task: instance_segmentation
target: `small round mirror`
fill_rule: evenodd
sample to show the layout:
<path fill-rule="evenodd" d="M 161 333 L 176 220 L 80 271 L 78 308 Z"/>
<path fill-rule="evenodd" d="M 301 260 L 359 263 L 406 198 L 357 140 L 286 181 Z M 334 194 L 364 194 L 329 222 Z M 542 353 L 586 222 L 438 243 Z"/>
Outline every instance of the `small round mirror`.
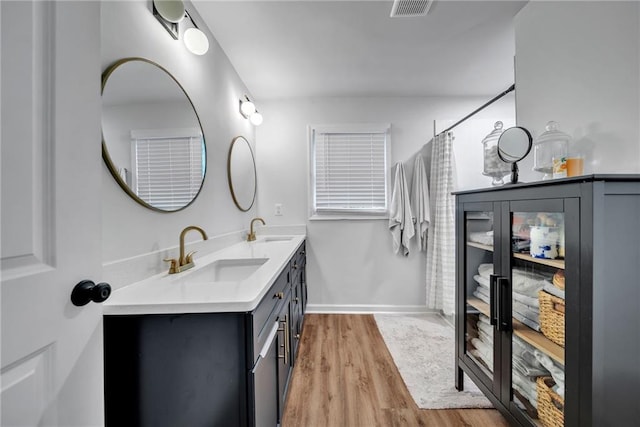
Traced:
<path fill-rule="evenodd" d="M 522 127 L 512 127 L 505 130 L 500 136 L 498 142 L 498 156 L 502 161 L 512 164 L 511 184 L 515 184 L 518 180 L 518 171 L 517 162 L 520 161 L 526 157 L 530 151 L 532 146 L 532 137 L 529 131 Z"/>
<path fill-rule="evenodd" d="M 249 142 L 242 136 L 238 136 L 232 140 L 229 152 L 227 165 L 228 178 L 230 191 L 234 202 L 239 209 L 244 212 L 248 211 L 253 206 L 255 199 L 257 183 L 257 179 L 254 156 Z"/>

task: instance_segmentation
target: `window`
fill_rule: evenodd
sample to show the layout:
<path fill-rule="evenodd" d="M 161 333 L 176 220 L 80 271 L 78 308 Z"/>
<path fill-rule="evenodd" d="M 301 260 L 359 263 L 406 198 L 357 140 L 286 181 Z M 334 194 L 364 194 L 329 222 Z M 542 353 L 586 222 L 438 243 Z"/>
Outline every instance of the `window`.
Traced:
<path fill-rule="evenodd" d="M 156 208 L 169 211 L 178 210 L 189 204 L 199 192 L 202 184 L 205 168 L 204 163 L 206 158 L 203 138 L 199 129 L 178 129 L 174 130 L 131 131 L 133 156 L 132 187 L 140 198 Z"/>
<path fill-rule="evenodd" d="M 362 216 L 368 218 L 375 216 L 383 217 L 387 212 L 388 175 L 387 170 L 389 125 L 338 125 L 334 126 L 314 126 L 310 128 L 311 154 L 311 180 L 312 218 L 324 217 L 328 218 L 348 217 L 352 218 Z"/>

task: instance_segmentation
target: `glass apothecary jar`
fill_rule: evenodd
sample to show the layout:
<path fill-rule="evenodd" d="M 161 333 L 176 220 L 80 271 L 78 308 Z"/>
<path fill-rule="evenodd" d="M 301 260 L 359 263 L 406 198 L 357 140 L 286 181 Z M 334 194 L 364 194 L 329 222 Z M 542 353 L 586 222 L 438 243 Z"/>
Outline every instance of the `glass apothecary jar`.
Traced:
<path fill-rule="evenodd" d="M 566 158 L 568 149 L 568 144 L 572 136 L 558 130 L 558 123 L 554 121 L 549 121 L 546 126 L 546 131 L 539 136 L 534 143 L 534 165 L 533 170 L 544 173 L 543 179 L 552 179 L 553 163 L 554 158 L 559 159 Z"/>
<path fill-rule="evenodd" d="M 503 177 L 511 173 L 511 166 L 500 159 L 498 155 L 498 141 L 500 136 L 504 130 L 502 121 L 497 121 L 494 125 L 494 130 L 482 140 L 484 156 L 484 164 L 483 175 L 488 176 L 493 178 L 492 185 L 494 186 L 503 185 Z"/>

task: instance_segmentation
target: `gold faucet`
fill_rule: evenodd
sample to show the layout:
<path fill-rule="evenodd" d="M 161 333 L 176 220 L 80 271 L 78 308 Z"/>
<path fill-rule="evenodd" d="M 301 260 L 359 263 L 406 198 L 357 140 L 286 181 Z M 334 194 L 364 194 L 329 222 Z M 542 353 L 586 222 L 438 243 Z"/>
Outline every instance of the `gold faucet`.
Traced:
<path fill-rule="evenodd" d="M 209 239 L 205 231 L 201 228 L 197 226 L 189 226 L 184 228 L 180 234 L 179 259 L 164 259 L 165 262 L 170 262 L 171 264 L 169 271 L 169 274 L 179 273 L 193 267 L 195 265 L 193 261 L 193 255 L 195 252 L 190 252 L 185 255 L 185 248 L 184 239 L 187 232 L 191 230 L 199 231 L 205 241 Z"/>
<path fill-rule="evenodd" d="M 254 226 L 254 222 L 256 221 L 260 221 L 264 225 L 266 225 L 264 220 L 259 217 L 255 217 L 257 218 L 252 219 L 250 226 L 250 231 L 248 235 L 247 236 L 247 241 L 255 241 L 256 239 L 256 235 L 253 228 Z"/>

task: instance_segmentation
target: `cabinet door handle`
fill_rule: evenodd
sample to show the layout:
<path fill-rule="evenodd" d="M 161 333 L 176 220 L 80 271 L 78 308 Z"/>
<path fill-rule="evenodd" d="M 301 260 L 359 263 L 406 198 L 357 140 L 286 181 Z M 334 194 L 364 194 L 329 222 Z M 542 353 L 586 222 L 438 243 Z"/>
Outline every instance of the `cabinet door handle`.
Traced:
<path fill-rule="evenodd" d="M 282 328 L 277 330 L 283 332 L 284 344 L 280 345 L 284 351 L 283 355 L 278 355 L 278 358 L 284 359 L 284 364 L 287 365 L 289 364 L 289 332 L 287 316 L 285 314 L 285 319 L 280 322 L 282 322 L 281 327 Z"/>
<path fill-rule="evenodd" d="M 490 277 L 490 324 L 495 326 L 497 323 L 497 306 L 496 302 L 497 294 L 497 283 L 498 275 L 491 274 Z"/>
<path fill-rule="evenodd" d="M 500 331 L 509 331 L 511 328 L 511 296 L 509 282 L 508 278 L 501 277 L 497 278 L 498 298 L 498 320 L 497 329 Z"/>

